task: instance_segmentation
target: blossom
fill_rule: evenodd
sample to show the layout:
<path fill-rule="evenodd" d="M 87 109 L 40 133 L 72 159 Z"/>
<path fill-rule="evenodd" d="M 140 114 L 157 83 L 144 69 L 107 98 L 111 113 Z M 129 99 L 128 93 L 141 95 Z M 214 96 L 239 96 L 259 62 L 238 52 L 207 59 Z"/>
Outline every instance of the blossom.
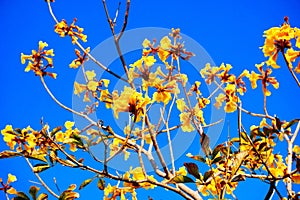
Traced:
<path fill-rule="evenodd" d="M 177 99 L 176 101 L 177 109 L 181 112 L 183 112 L 184 111 L 186 107 L 186 102 L 185 104 L 184 98 L 180 98 L 182 99 Z"/>
<path fill-rule="evenodd" d="M 56 79 L 57 75 L 58 74 L 47 72 L 46 71 L 46 70 L 48 67 L 53 68 L 53 60 L 50 56 L 54 57 L 53 49 L 47 50 L 45 50 L 43 49 L 49 45 L 45 42 L 39 41 L 38 51 L 34 50 L 32 50 L 32 54 L 30 55 L 26 55 L 22 53 L 21 54 L 21 63 L 24 64 L 25 64 L 28 59 L 28 63 L 25 69 L 25 72 L 27 72 L 31 70 L 38 76 L 43 76 L 47 75 L 55 79 Z"/>
<path fill-rule="evenodd" d="M 153 94 L 153 95 L 152 99 L 158 102 L 163 102 L 165 105 L 169 103 L 169 102 L 172 98 L 171 94 L 175 94 L 175 95 L 179 93 L 178 85 L 177 84 L 175 80 L 173 80 L 169 82 L 164 85 L 162 85 L 162 80 L 158 79 L 157 78 L 154 84 L 154 88 L 155 86 L 156 90 Z"/>
<path fill-rule="evenodd" d="M 182 131 L 187 132 L 191 132 L 195 130 L 191 123 L 192 117 L 192 115 L 188 112 L 183 112 L 178 116 L 180 117 L 181 127 Z"/>
<path fill-rule="evenodd" d="M 1 134 L 4 136 L 3 139 L 10 148 L 11 149 L 13 150 L 15 145 L 16 145 L 16 141 L 15 139 L 16 135 L 14 133 L 13 129 L 11 125 L 6 125 L 5 129 L 1 130 Z"/>
<path fill-rule="evenodd" d="M 11 174 L 10 172 L 8 175 L 7 181 L 5 184 L 2 180 L 2 178 L 0 178 L 0 192 L 1 190 L 4 191 L 5 193 L 12 194 L 17 194 L 17 192 L 10 184 L 13 182 L 17 181 L 17 180 L 16 176 Z"/>
<path fill-rule="evenodd" d="M 256 80 L 261 80 L 263 88 L 263 92 L 266 96 L 270 96 L 271 94 L 271 93 L 267 88 L 267 87 L 270 83 L 276 90 L 279 86 L 279 84 L 275 77 L 271 77 L 270 75 L 272 72 L 273 71 L 269 68 L 268 67 L 265 71 L 263 68 L 265 62 L 261 62 L 263 63 L 257 64 L 255 65 L 257 69 L 258 69 L 261 74 L 258 74 L 252 71 L 250 75 L 248 77 L 251 83 L 252 88 L 256 88 L 257 86 L 256 82 L 258 81 Z"/>
<path fill-rule="evenodd" d="M 119 96 L 115 90 L 113 93 L 113 104 L 112 108 L 114 112 L 115 117 L 118 118 L 119 111 L 120 112 L 127 112 L 131 113 L 134 117 L 134 122 L 139 122 L 144 113 L 144 110 L 147 104 L 149 104 L 151 99 L 150 99 L 146 94 L 144 98 L 142 94 L 129 87 L 125 86 L 123 91 Z"/>
<path fill-rule="evenodd" d="M 68 35 L 71 37 L 72 41 L 73 44 L 77 42 L 78 38 L 79 38 L 84 42 L 88 41 L 87 40 L 87 36 L 82 33 L 84 29 L 79 27 L 80 26 L 75 25 L 75 22 L 78 20 L 75 18 L 74 17 L 73 21 L 69 27 L 67 23 L 64 19 L 60 22 L 55 25 L 55 32 L 59 34 L 60 37 L 64 37 Z"/>
<path fill-rule="evenodd" d="M 236 85 L 234 84 L 227 84 L 225 88 L 224 89 L 225 94 L 221 93 L 215 98 L 216 102 L 214 105 L 218 109 L 222 106 L 223 102 L 226 102 L 224 108 L 225 111 L 229 113 L 234 112 L 237 108 L 237 103 L 239 100 L 238 96 L 236 94 Z"/>
<path fill-rule="evenodd" d="M 89 59 L 86 56 L 88 55 L 86 54 L 90 52 L 90 47 L 89 47 L 84 51 L 83 55 L 81 55 L 79 50 L 77 49 L 75 49 L 75 53 L 77 57 L 77 59 L 74 59 L 70 65 L 68 66 L 71 68 L 72 68 L 76 69 L 86 61 Z"/>

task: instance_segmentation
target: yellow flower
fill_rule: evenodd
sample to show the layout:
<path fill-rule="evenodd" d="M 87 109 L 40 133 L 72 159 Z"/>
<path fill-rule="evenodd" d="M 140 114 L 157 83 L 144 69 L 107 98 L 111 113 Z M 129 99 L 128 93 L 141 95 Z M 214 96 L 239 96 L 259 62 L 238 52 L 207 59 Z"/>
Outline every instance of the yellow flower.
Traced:
<path fill-rule="evenodd" d="M 64 37 L 67 35 L 69 35 L 71 37 L 73 45 L 77 41 L 79 37 L 83 42 L 86 42 L 87 40 L 87 36 L 82 33 L 84 29 L 79 27 L 80 26 L 75 25 L 75 22 L 78 20 L 75 18 L 70 26 L 69 27 L 67 23 L 64 19 L 60 22 L 55 25 L 55 29 L 54 31 L 59 34 L 60 37 Z"/>
<path fill-rule="evenodd" d="M 86 85 L 80 84 L 75 81 L 74 84 L 74 94 L 80 96 L 81 93 L 85 91 L 86 91 Z"/>
<path fill-rule="evenodd" d="M 175 80 L 173 80 L 169 82 L 163 86 L 161 83 L 161 80 L 157 79 L 155 83 L 154 82 L 154 86 L 157 90 L 157 91 L 153 93 L 153 97 L 152 99 L 158 102 L 162 102 L 166 105 L 172 98 L 171 94 L 175 94 L 175 95 L 179 93 L 178 85 L 177 84 Z"/>
<path fill-rule="evenodd" d="M 119 111 L 120 112 L 128 112 L 134 115 L 134 120 L 135 122 L 139 122 L 144 112 L 146 105 L 150 103 L 151 99 L 146 95 L 144 98 L 142 94 L 129 87 L 125 86 L 124 85 L 124 90 L 121 94 L 120 97 L 117 93 L 117 91 L 114 91 L 113 96 L 113 106 L 112 108 L 114 112 L 115 117 L 118 118 Z"/>
<path fill-rule="evenodd" d="M 257 80 L 259 80 L 261 76 L 253 71 L 252 71 L 250 76 L 249 77 L 250 83 L 251 81 L 251 86 L 253 89 L 257 88 Z"/>
<path fill-rule="evenodd" d="M 66 129 L 71 130 L 75 123 L 76 122 L 66 121 L 64 125 L 66 128 Z"/>
<path fill-rule="evenodd" d="M 94 81 L 89 81 L 87 84 L 87 86 L 88 90 L 92 91 L 96 91 L 98 86 L 99 86 L 98 82 Z"/>
<path fill-rule="evenodd" d="M 160 47 L 164 49 L 169 49 L 171 46 L 171 40 L 167 37 L 169 36 L 164 36 L 160 41 Z"/>
<path fill-rule="evenodd" d="M 80 65 L 82 65 L 87 59 L 88 61 L 87 54 L 88 53 L 90 52 L 90 47 L 89 47 L 84 51 L 83 55 L 81 55 L 79 50 L 77 49 L 75 49 L 75 53 L 77 57 L 77 59 L 74 59 L 70 65 L 68 66 L 71 68 L 77 69 Z"/>
<path fill-rule="evenodd" d="M 177 170 L 175 174 L 177 175 L 181 175 L 186 176 L 187 174 L 186 168 L 184 166 L 180 167 L 178 171 Z"/>
<path fill-rule="evenodd" d="M 298 145 L 294 145 L 293 150 L 294 153 L 299 154 L 300 154 L 300 147 Z"/>
<path fill-rule="evenodd" d="M 4 136 L 3 139 L 10 148 L 12 150 L 13 150 L 15 145 L 16 145 L 16 141 L 14 141 L 14 140 L 16 136 L 13 132 L 13 129 L 11 125 L 6 125 L 5 129 L 1 130 L 1 134 Z"/>
<path fill-rule="evenodd" d="M 25 69 L 25 72 L 27 72 L 31 70 L 38 76 L 43 76 L 47 75 L 55 79 L 56 79 L 57 75 L 58 74 L 47 72 L 46 73 L 46 69 L 50 67 L 51 68 L 53 68 L 53 59 L 50 57 L 48 56 L 54 56 L 53 49 L 47 50 L 45 50 L 43 49 L 49 45 L 45 42 L 39 41 L 38 50 L 39 51 L 32 50 L 32 54 L 30 55 L 23 55 L 25 54 L 21 53 L 21 63 L 24 64 L 26 63 L 26 60 L 28 60 L 28 63 Z"/>
<path fill-rule="evenodd" d="M 226 96 L 222 93 L 220 93 L 216 98 L 215 96 L 216 103 L 214 105 L 218 110 L 222 105 L 225 100 L 226 100 Z"/>
<path fill-rule="evenodd" d="M 185 109 L 186 105 L 184 99 L 185 98 L 181 98 L 181 99 L 176 100 L 177 109 L 181 112 L 183 112 Z"/>
<path fill-rule="evenodd" d="M 143 43 L 142 44 L 143 48 L 145 48 L 149 47 L 150 43 L 151 44 L 149 40 L 148 39 L 144 39 Z"/>
<path fill-rule="evenodd" d="M 191 113 L 183 112 L 179 115 L 180 117 L 181 127 L 182 131 L 187 132 L 191 132 L 195 130 L 191 123 L 191 118 L 193 117 L 189 114 Z"/>
<path fill-rule="evenodd" d="M 16 176 L 9 173 L 8 176 L 7 184 L 9 184 L 13 182 L 17 181 L 17 180 Z"/>

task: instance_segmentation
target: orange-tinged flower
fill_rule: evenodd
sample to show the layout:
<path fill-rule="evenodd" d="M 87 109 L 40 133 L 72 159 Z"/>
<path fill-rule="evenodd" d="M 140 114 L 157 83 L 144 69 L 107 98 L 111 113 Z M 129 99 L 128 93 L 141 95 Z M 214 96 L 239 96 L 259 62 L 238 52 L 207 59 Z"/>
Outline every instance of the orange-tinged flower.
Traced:
<path fill-rule="evenodd" d="M 13 182 L 17 181 L 17 180 L 16 176 L 9 173 L 8 176 L 7 184 L 9 184 Z"/>
<path fill-rule="evenodd" d="M 124 85 L 124 90 L 121 94 L 120 97 L 115 90 L 113 93 L 113 104 L 112 108 L 114 112 L 115 117 L 118 118 L 119 111 L 120 112 L 128 112 L 134 115 L 134 121 L 136 122 L 140 121 L 141 118 L 143 114 L 147 104 L 149 104 L 151 100 L 147 95 L 144 98 L 142 94 L 129 87 L 125 86 Z"/>
<path fill-rule="evenodd" d="M 59 34 L 60 37 L 64 37 L 68 35 L 71 37 L 73 45 L 77 41 L 79 37 L 83 42 L 86 42 L 87 40 L 87 36 L 82 33 L 84 29 L 79 27 L 80 26 L 75 25 L 75 23 L 77 20 L 75 17 L 71 25 L 69 27 L 68 25 L 66 21 L 66 20 L 63 19 L 62 21 L 55 25 L 55 32 Z"/>
<path fill-rule="evenodd" d="M 271 94 L 271 93 L 267 88 L 267 87 L 270 83 L 275 89 L 278 89 L 279 85 L 279 84 L 275 77 L 271 77 L 270 75 L 272 72 L 273 71 L 269 68 L 268 67 L 265 71 L 263 68 L 265 62 L 261 62 L 263 63 L 257 64 L 255 65 L 257 69 L 258 69 L 261 74 L 256 74 L 256 73 L 252 71 L 251 75 L 248 77 L 251 83 L 252 87 L 252 88 L 256 88 L 257 86 L 256 82 L 257 80 L 261 80 L 263 88 L 263 92 L 266 96 L 270 96 Z"/>
<path fill-rule="evenodd" d="M 221 93 L 216 97 L 215 98 L 216 101 L 214 105 L 218 110 L 222 105 L 223 103 L 226 99 L 226 98 L 225 94 Z"/>
<path fill-rule="evenodd" d="M 45 50 L 43 49 L 49 45 L 45 42 L 39 41 L 38 51 L 32 50 L 32 54 L 30 55 L 23 55 L 25 54 L 21 53 L 21 63 L 24 64 L 26 63 L 26 60 L 28 60 L 28 63 L 25 69 L 25 72 L 27 72 L 31 70 L 38 76 L 43 76 L 47 75 L 55 79 L 57 76 L 57 74 L 48 72 L 46 72 L 46 70 L 48 67 L 53 68 L 53 61 L 51 57 L 48 56 L 54 56 L 53 49 L 47 50 Z"/>
<path fill-rule="evenodd" d="M 293 174 L 292 177 L 291 177 L 293 182 L 297 184 L 300 184 L 300 174 Z"/>
<path fill-rule="evenodd" d="M 74 59 L 70 65 L 68 66 L 71 68 L 72 68 L 76 69 L 86 61 L 88 60 L 87 53 L 91 52 L 90 51 L 90 47 L 89 47 L 84 51 L 83 55 L 81 55 L 79 50 L 77 49 L 75 49 L 75 53 L 77 57 L 77 59 Z"/>
<path fill-rule="evenodd" d="M 154 87 L 157 89 L 156 92 L 153 93 L 153 95 L 152 99 L 158 102 L 163 102 L 165 105 L 169 103 L 169 102 L 172 98 L 171 94 L 173 94 L 177 95 L 179 92 L 178 86 L 175 80 L 173 80 L 169 82 L 164 85 L 162 85 L 162 80 L 159 79 L 158 78 L 154 84 Z"/>

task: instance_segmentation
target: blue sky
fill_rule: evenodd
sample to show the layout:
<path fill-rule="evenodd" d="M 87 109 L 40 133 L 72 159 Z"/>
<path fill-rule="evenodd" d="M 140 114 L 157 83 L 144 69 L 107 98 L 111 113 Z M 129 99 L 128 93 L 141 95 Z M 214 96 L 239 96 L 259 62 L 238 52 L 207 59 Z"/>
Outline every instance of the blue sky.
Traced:
<path fill-rule="evenodd" d="M 281 25 L 284 16 L 289 16 L 291 25 L 300 27 L 300 18 L 299 14 L 300 2 L 296 0 L 234 1 L 197 1 L 187 0 L 183 3 L 178 1 L 132 1 L 127 30 L 144 27 L 180 28 L 182 32 L 195 40 L 204 47 L 217 65 L 223 62 L 232 64 L 235 72 L 239 73 L 244 69 L 253 70 L 255 64 L 265 60 L 259 48 L 263 43 L 263 31 L 271 27 Z M 72 120 L 73 116 L 56 105 L 45 92 L 37 77 L 33 76 L 32 72 L 24 73 L 24 66 L 20 62 L 20 52 L 27 53 L 36 48 L 39 40 L 47 41 L 50 48 L 54 48 L 55 53 L 54 64 L 54 71 L 58 73 L 58 79 L 54 81 L 48 78 L 47 82 L 59 99 L 67 105 L 71 106 L 73 83 L 76 75 L 76 71 L 69 69 L 68 65 L 75 57 L 73 47 L 69 39 L 61 38 L 53 31 L 54 23 L 48 12 L 46 3 L 41 0 L 21 1 L 0 0 L 0 17 L 2 30 L 0 39 L 1 47 L 0 52 L 2 56 L 0 78 L 2 94 L 0 101 L 0 129 L 4 128 L 6 124 L 11 124 L 15 127 L 25 127 L 29 124 L 36 129 L 40 128 L 39 122 L 41 117 L 53 127 L 61 125 L 67 120 Z M 63 0 L 57 0 L 53 5 L 54 12 L 59 19 L 65 18 L 70 23 L 74 17 L 78 17 L 78 25 L 84 27 L 88 38 L 87 46 L 94 48 L 102 41 L 111 36 L 101 1 L 92 0 L 85 4 L 79 1 Z M 280 88 L 278 92 L 274 92 L 268 103 L 271 109 L 282 119 L 290 120 L 299 117 L 299 111 L 298 100 L 300 96 L 299 90 L 284 65 L 281 69 L 274 71 L 274 75 L 278 77 Z M 0 177 L 5 178 L 8 172 L 15 174 L 19 179 L 15 185 L 17 189 L 24 190 L 29 187 L 28 179 L 35 180 L 24 160 L 20 159 L 0 160 Z M 259 191 L 250 193 L 248 184 L 242 184 L 237 194 L 242 199 L 247 199 L 251 196 L 256 199 L 261 199 L 267 188 L 258 184 Z M 256 89 L 245 101 L 248 109 L 261 112 L 262 95 L 260 89 Z M 66 174 L 67 180 L 60 180 L 68 182 L 75 180 L 72 171 L 63 169 L 59 167 L 48 175 L 51 176 L 60 176 L 57 174 Z M 152 192 L 151 196 L 155 199 L 169 199 L 178 197 L 169 194 L 162 196 Z M 112 15 L 117 7 L 118 1 L 108 1 L 108 5 Z M 83 190 L 82 199 L 88 199 L 88 193 Z M 5 148 L 4 143 L 0 140 L 0 151 Z M 83 180 L 88 174 L 78 172 Z M 235 119 L 235 115 L 226 116 L 228 120 Z M 121 10 L 124 9 L 125 3 L 121 3 Z M 184 158 L 178 161 L 184 163 Z M 5 198 L 0 193 L 0 199 Z M 102 195 L 99 191 L 94 194 Z M 148 195 L 149 191 L 141 194 Z"/>

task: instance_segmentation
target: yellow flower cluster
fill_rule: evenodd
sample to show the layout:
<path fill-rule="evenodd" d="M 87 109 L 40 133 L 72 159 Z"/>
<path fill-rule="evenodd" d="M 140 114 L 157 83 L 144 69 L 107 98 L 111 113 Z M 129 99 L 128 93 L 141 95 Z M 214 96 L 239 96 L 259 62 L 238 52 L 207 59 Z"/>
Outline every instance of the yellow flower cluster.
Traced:
<path fill-rule="evenodd" d="M 62 21 L 55 25 L 55 32 L 59 34 L 60 37 L 64 37 L 68 35 L 71 37 L 72 41 L 73 44 L 77 42 L 78 38 L 79 38 L 84 42 L 88 41 L 87 40 L 87 35 L 84 35 L 83 32 L 84 29 L 79 27 L 80 26 L 75 25 L 75 23 L 77 20 L 78 19 L 74 18 L 73 22 L 72 22 L 69 27 L 67 23 L 64 19 Z"/>
<path fill-rule="evenodd" d="M 96 78 L 96 74 L 94 70 L 90 71 L 85 71 L 86 84 L 81 84 L 77 82 L 74 82 L 74 94 L 80 96 L 81 93 L 84 93 L 84 97 L 83 102 L 87 102 L 91 101 L 89 95 L 91 93 L 93 97 L 101 101 L 106 103 L 106 107 L 110 109 L 112 102 L 112 98 L 107 89 L 107 88 L 109 84 L 110 80 L 106 79 L 101 79 L 99 82 Z M 105 89 L 102 88 L 104 87 Z"/>
<path fill-rule="evenodd" d="M 39 44 L 38 51 L 34 50 L 32 50 L 32 54 L 30 55 L 26 55 L 22 53 L 21 54 L 21 63 L 24 64 L 25 64 L 26 60 L 28 60 L 28 63 L 25 69 L 25 72 L 27 72 L 31 70 L 38 76 L 43 76 L 47 75 L 55 79 L 57 75 L 56 73 L 52 73 L 44 71 L 48 68 L 48 67 L 53 68 L 53 59 L 50 57 L 48 56 L 54 56 L 53 49 L 47 50 L 45 50 L 43 49 L 49 45 L 45 42 L 39 41 Z M 45 63 L 46 61 L 46 65 Z"/>
<path fill-rule="evenodd" d="M 278 54 L 281 53 L 285 56 L 286 61 L 288 64 L 290 68 L 292 68 L 292 64 L 296 59 L 296 58 L 300 57 L 300 51 L 298 50 L 294 50 L 292 41 L 295 40 L 295 47 L 300 48 L 300 29 L 295 27 L 296 28 L 292 28 L 288 22 L 288 18 L 285 18 L 285 22 L 279 27 L 273 27 L 269 29 L 264 32 L 264 37 L 266 38 L 262 50 L 265 56 L 269 58 L 267 62 L 265 63 L 269 66 L 271 66 L 274 68 L 279 68 L 279 65 L 277 63 Z M 298 73 L 300 73 L 300 61 L 297 66 L 294 70 Z M 285 53 L 285 49 L 289 49 L 286 51 Z"/>

